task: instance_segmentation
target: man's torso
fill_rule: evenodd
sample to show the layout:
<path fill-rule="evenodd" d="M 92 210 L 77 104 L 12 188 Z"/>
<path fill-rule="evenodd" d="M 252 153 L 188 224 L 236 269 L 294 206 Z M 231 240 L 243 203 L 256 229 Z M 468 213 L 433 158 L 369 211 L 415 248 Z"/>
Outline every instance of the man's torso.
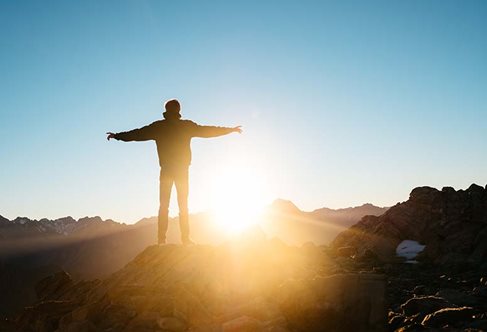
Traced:
<path fill-rule="evenodd" d="M 155 128 L 154 133 L 154 138 L 156 142 L 160 166 L 162 167 L 167 166 L 186 167 L 190 165 L 191 161 L 191 149 L 190 147 L 191 139 L 194 135 L 196 125 L 194 122 L 187 120 L 161 120 L 154 123 L 153 124 Z"/>

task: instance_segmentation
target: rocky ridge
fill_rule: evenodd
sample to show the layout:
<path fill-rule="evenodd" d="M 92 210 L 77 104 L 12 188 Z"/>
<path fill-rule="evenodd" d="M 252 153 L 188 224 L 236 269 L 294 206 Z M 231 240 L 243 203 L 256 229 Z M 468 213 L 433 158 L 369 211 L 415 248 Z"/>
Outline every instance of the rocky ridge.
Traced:
<path fill-rule="evenodd" d="M 365 216 L 355 225 L 338 235 L 332 243 L 332 247 L 336 249 L 345 247 L 354 248 L 359 255 L 369 251 L 384 261 L 392 261 L 396 259 L 396 249 L 399 243 L 404 240 L 414 240 L 426 246 L 424 250 L 416 259 L 439 265 L 463 265 L 467 264 L 478 265 L 487 264 L 487 188 L 473 184 L 466 190 L 455 190 L 450 187 L 444 187 L 441 191 L 430 187 L 419 187 L 412 190 L 409 199 L 390 208 L 387 212 L 380 216 Z"/>
<path fill-rule="evenodd" d="M 122 269 L 103 280 L 74 282 L 67 273 L 58 273 L 41 281 L 36 288 L 39 300 L 34 306 L 27 308 L 11 323 L 10 328 L 22 331 L 172 331 L 236 332 L 240 331 L 271 332 L 302 331 L 382 331 L 385 327 L 385 277 L 374 273 L 353 274 L 340 270 L 324 249 L 310 244 L 299 248 L 288 246 L 276 239 L 268 241 L 259 231 L 235 241 L 218 246 L 195 245 L 191 246 L 170 245 L 149 247 Z"/>
<path fill-rule="evenodd" d="M 336 262 L 343 268 L 351 272 L 370 270 L 383 272 L 387 277 L 388 282 L 387 287 L 388 326 L 390 331 L 421 331 L 425 330 L 470 331 L 487 331 L 487 189 L 476 185 L 472 185 L 466 190 L 455 190 L 450 187 L 444 187 L 441 191 L 430 187 L 420 187 L 412 190 L 409 200 L 394 206 L 381 216 L 365 216 L 360 222 L 338 235 L 331 245 L 330 250 L 336 257 Z M 418 264 L 405 264 L 396 255 L 397 246 L 405 240 L 414 240 L 426 246 L 416 258 Z"/>
<path fill-rule="evenodd" d="M 180 245 L 150 246 L 122 269 L 103 280 L 75 281 L 66 272 L 59 272 L 44 279 L 36 285 L 38 301 L 13 318 L 0 322 L 1 331 L 153 331 L 230 332 L 373 331 L 483 331 L 487 329 L 487 270 L 442 268 L 431 264 L 384 263 L 372 255 L 345 257 L 336 254 L 333 249 L 308 244 L 301 247 L 288 246 L 277 239 L 268 240 L 261 234 L 254 235 L 221 246 L 198 245 L 185 247 Z"/>

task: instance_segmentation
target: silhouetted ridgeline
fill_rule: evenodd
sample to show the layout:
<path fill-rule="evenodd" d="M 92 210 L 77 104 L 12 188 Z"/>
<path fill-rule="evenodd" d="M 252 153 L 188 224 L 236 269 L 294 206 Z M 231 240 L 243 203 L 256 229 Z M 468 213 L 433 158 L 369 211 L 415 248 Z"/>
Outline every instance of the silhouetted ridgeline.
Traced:
<path fill-rule="evenodd" d="M 20 218 L 10 221 L 3 219 L 0 228 L 0 295 L 0 314 L 12 313 L 35 300 L 34 285 L 41 279 L 57 271 L 69 271 L 75 278 L 89 279 L 105 276 L 121 268 L 147 246 L 154 241 L 154 227 L 146 225 L 136 225 L 130 226 L 114 222 L 109 220 L 103 221 L 99 217 L 89 218 L 82 218 L 77 221 L 68 217 L 52 221 L 44 219 L 39 221 Z"/>

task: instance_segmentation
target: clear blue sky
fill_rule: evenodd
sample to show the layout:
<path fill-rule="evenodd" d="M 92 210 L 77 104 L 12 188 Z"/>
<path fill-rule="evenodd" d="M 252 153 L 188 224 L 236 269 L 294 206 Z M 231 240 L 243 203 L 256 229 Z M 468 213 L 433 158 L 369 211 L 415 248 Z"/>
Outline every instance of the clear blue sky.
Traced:
<path fill-rule="evenodd" d="M 208 140 L 194 140 L 190 204 L 191 211 L 204 211 L 208 203 L 207 192 L 221 168 L 235 161 L 263 176 L 269 196 L 290 199 L 305 211 L 324 206 L 338 208 L 369 202 L 385 206 L 406 200 L 411 189 L 419 185 L 467 187 L 472 183 L 487 184 L 487 1 L 418 1 L 85 1 L 0 1 L 0 189 L 0 214 L 10 218 L 21 215 L 33 218 L 96 215 L 130 223 L 158 212 L 158 166 L 154 143 L 106 142 L 104 132 L 132 129 L 161 118 L 163 101 L 176 96 L 183 103 L 183 116 L 202 124 L 243 125 L 246 133 Z"/>

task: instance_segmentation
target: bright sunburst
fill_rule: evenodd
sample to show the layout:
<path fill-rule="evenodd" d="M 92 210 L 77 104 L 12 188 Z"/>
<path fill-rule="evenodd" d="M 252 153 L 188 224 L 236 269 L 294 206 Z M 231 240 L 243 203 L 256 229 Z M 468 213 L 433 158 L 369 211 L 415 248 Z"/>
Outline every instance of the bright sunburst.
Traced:
<path fill-rule="evenodd" d="M 211 203 L 214 216 L 214 221 L 219 228 L 226 233 L 234 234 L 239 233 L 258 222 L 261 213 L 264 207 L 268 202 L 268 193 L 265 179 L 253 168 L 240 165 L 227 166 L 226 168 L 215 174 L 215 181 L 211 193 Z"/>

